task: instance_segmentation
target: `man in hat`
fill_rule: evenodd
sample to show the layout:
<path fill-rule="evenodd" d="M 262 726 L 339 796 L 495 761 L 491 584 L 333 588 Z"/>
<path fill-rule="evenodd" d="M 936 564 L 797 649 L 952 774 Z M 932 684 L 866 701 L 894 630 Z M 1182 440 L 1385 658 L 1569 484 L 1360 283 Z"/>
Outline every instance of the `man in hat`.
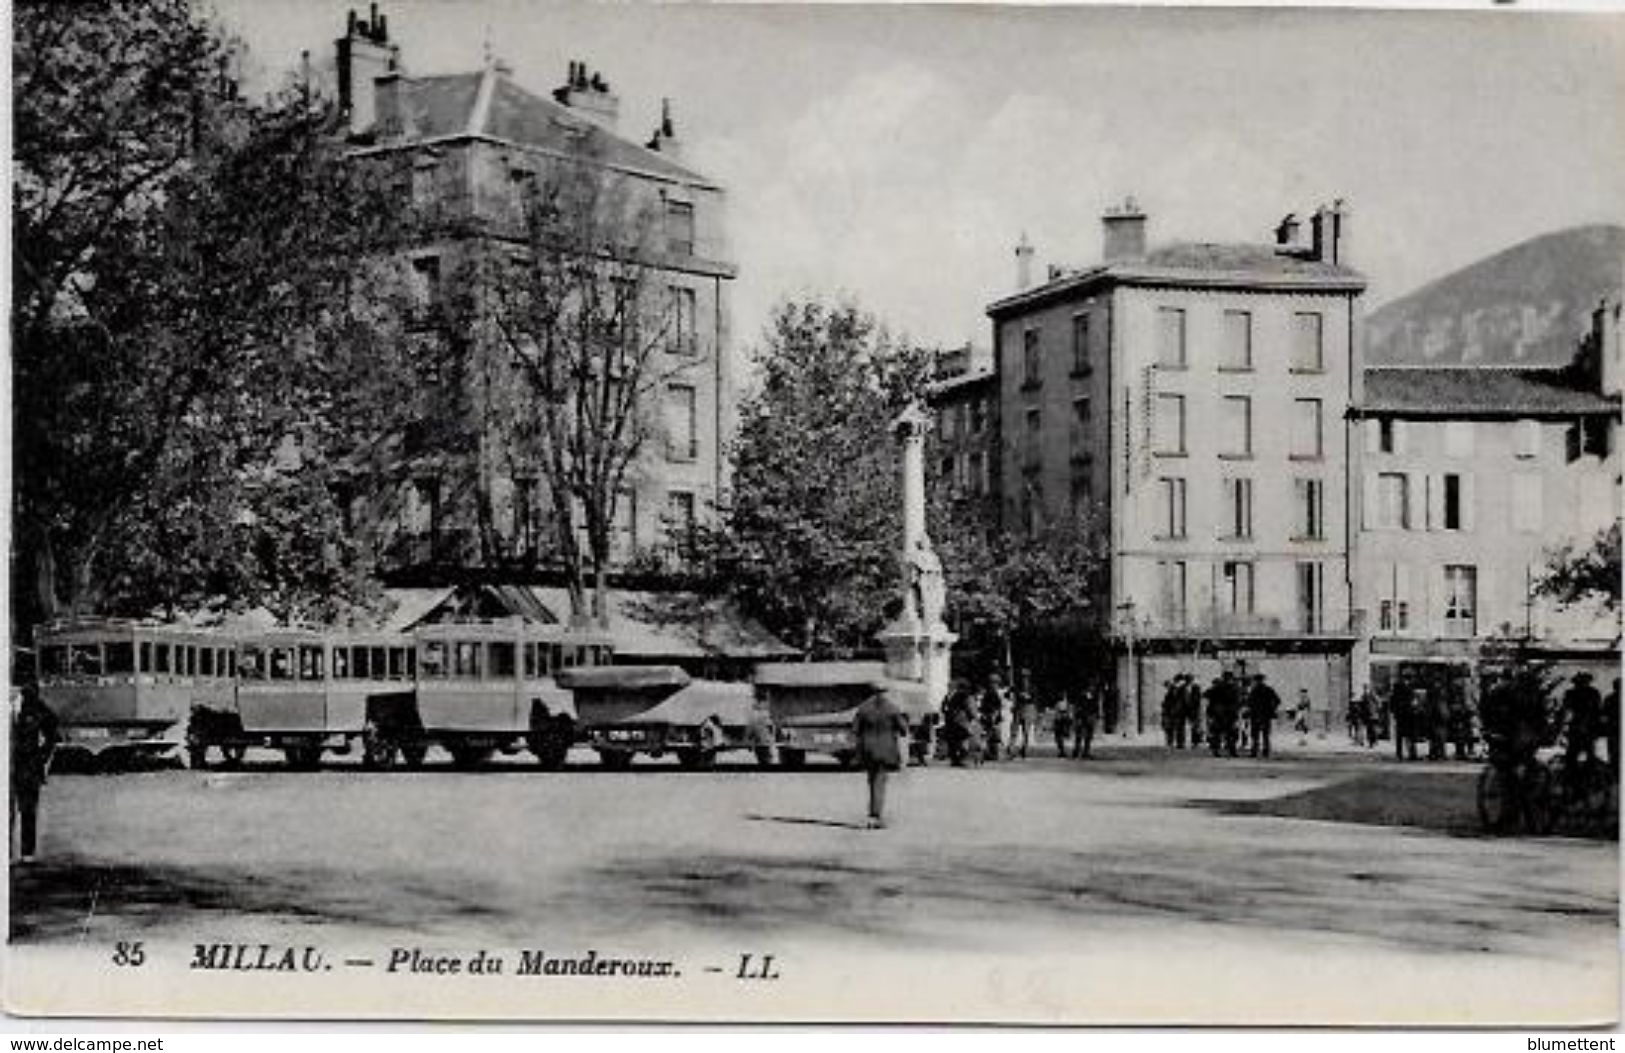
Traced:
<path fill-rule="evenodd" d="M 37 822 L 41 789 L 46 782 L 49 766 L 59 739 L 57 717 L 42 701 L 37 684 L 29 683 L 21 686 L 19 703 L 13 715 L 11 731 L 11 821 L 19 827 L 19 858 L 24 862 L 32 862 L 37 849 Z"/>
<path fill-rule="evenodd" d="M 1564 695 L 1563 702 L 1564 720 L 1565 758 L 1573 771 L 1581 763 L 1595 760 L 1595 742 L 1601 730 L 1602 697 L 1593 685 L 1591 674 L 1581 671 L 1573 676 L 1571 685 Z"/>
<path fill-rule="evenodd" d="M 1253 758 L 1261 755 L 1266 759 L 1271 756 L 1271 736 L 1272 726 L 1281 705 L 1279 695 L 1266 681 L 1265 673 L 1256 673 L 1248 693 L 1245 707 L 1251 734 L 1250 751 Z"/>
<path fill-rule="evenodd" d="M 899 740 L 908 738 L 910 732 L 906 717 L 884 689 L 876 688 L 854 713 L 853 726 L 859 764 L 865 773 L 868 787 L 868 828 L 873 829 L 883 828 L 887 778 L 890 773 L 901 768 L 902 754 Z"/>

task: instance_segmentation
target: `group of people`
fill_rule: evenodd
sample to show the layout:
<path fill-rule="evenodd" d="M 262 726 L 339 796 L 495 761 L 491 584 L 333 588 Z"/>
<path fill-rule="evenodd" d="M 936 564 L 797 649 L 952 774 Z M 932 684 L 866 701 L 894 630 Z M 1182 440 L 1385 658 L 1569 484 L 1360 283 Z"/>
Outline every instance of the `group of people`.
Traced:
<path fill-rule="evenodd" d="M 1613 692 L 1605 701 L 1588 672 L 1574 673 L 1561 699 L 1560 726 L 1553 729 L 1544 690 L 1507 674 L 1485 673 L 1478 686 L 1483 701 L 1475 708 L 1462 682 L 1424 683 L 1403 672 L 1385 695 L 1366 688 L 1350 702 L 1348 721 L 1351 739 L 1373 748 L 1386 733 L 1391 733 L 1396 759 L 1403 761 L 1456 759 L 1475 760 L 1481 743 L 1493 756 L 1512 742 L 1546 741 L 1559 729 L 1569 752 L 1579 759 L 1595 757 L 1597 740 L 1606 742 L 1609 764 L 1618 763 L 1619 683 L 1616 679 Z M 1419 742 L 1427 746 L 1423 755 Z"/>
<path fill-rule="evenodd" d="M 1164 683 L 1161 719 L 1166 745 L 1171 749 L 1200 748 L 1205 742 L 1213 756 L 1237 757 L 1243 750 L 1255 757 L 1271 757 L 1274 724 L 1283 713 L 1283 701 L 1263 673 L 1240 675 L 1227 668 L 1204 689 L 1190 673 L 1180 673 Z M 1307 691 L 1300 689 L 1298 700 L 1291 711 L 1296 732 L 1307 737 L 1311 705 Z"/>
<path fill-rule="evenodd" d="M 1006 759 L 1026 759 L 1040 733 L 1040 708 L 1035 695 L 1025 680 L 1013 690 L 1007 686 L 1003 676 L 995 671 L 978 689 L 965 679 L 953 682 L 942 707 L 943 738 L 947 759 L 956 767 Z M 1051 728 L 1059 757 L 1089 758 L 1102 713 L 1102 692 L 1089 683 L 1063 693 L 1049 706 Z"/>

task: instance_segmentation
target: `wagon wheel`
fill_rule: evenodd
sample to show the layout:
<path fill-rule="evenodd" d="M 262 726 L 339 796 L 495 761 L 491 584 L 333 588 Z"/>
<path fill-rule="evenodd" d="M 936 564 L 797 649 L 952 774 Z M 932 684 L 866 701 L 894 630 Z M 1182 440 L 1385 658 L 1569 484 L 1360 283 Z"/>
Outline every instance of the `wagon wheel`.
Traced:
<path fill-rule="evenodd" d="M 476 767 L 489 759 L 492 753 L 491 748 L 464 743 L 456 743 L 448 746 L 454 765 L 461 769 L 468 769 Z"/>
<path fill-rule="evenodd" d="M 421 742 L 414 742 L 402 743 L 399 748 L 403 759 L 408 767 L 414 769 L 420 768 L 426 759 L 427 751 L 427 745 Z"/>
<path fill-rule="evenodd" d="M 762 767 L 771 767 L 775 760 L 773 747 L 767 746 L 756 746 L 754 752 L 758 765 Z"/>
<path fill-rule="evenodd" d="M 631 768 L 633 761 L 633 752 L 624 750 L 598 750 L 599 761 L 605 769 L 616 771 L 625 771 Z"/>
<path fill-rule="evenodd" d="M 234 769 L 241 765 L 245 757 L 247 746 L 240 744 L 220 746 L 223 767 Z"/>
<path fill-rule="evenodd" d="M 284 752 L 287 765 L 291 768 L 298 770 L 313 770 L 318 766 L 321 754 L 320 747 L 307 744 L 301 744 L 285 747 Z"/>
<path fill-rule="evenodd" d="M 534 726 L 528 738 L 528 745 L 541 767 L 546 770 L 556 770 L 564 765 L 573 739 L 573 730 L 568 718 L 560 717 Z"/>
<path fill-rule="evenodd" d="M 779 753 L 779 761 L 781 766 L 788 769 L 799 769 L 804 765 L 806 758 L 805 750 L 790 748 L 780 748 Z"/>
<path fill-rule="evenodd" d="M 677 755 L 680 764 L 683 768 L 691 770 L 699 770 L 714 766 L 716 755 L 714 751 L 695 748 L 679 750 Z"/>
<path fill-rule="evenodd" d="M 208 766 L 208 747 L 205 743 L 189 740 L 186 747 L 188 766 L 195 770 L 205 770 Z"/>

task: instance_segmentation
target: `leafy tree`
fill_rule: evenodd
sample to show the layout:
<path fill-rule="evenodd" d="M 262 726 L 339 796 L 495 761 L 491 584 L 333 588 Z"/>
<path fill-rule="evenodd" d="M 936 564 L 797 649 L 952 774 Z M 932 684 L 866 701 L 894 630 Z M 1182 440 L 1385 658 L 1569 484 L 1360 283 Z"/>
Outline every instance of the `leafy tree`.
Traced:
<path fill-rule="evenodd" d="M 1617 522 L 1597 533 L 1584 548 L 1577 548 L 1571 541 L 1548 553 L 1546 570 L 1536 585 L 1537 593 L 1554 599 L 1564 606 L 1588 600 L 1600 601 L 1608 611 L 1618 610 L 1621 596 L 1621 525 Z"/>
<path fill-rule="evenodd" d="M 732 450 L 733 480 L 715 528 L 698 530 L 695 547 L 702 567 L 770 630 L 804 650 L 810 658 L 850 654 L 868 647 L 899 596 L 901 527 L 896 446 L 889 430 L 896 415 L 923 391 L 928 356 L 892 340 L 871 316 L 852 305 L 788 302 L 776 309 L 754 358 L 760 383 L 742 402 L 738 432 Z"/>
<path fill-rule="evenodd" d="M 389 312 L 359 262 L 388 242 L 389 216 L 369 169 L 345 163 L 328 135 L 333 108 L 297 85 L 258 103 L 244 100 L 230 71 L 238 50 L 180 0 L 22 5 L 16 13 L 13 362 L 15 390 L 13 616 L 18 622 L 83 610 L 136 614 L 209 602 L 265 603 L 287 616 L 368 600 L 366 559 L 333 528 L 343 517 L 324 478 L 370 464 L 368 446 L 388 433 L 402 401 L 387 380 L 391 363 L 372 354 L 389 342 L 377 323 Z"/>
<path fill-rule="evenodd" d="M 667 384 L 695 368 L 686 349 L 675 347 L 678 320 L 665 269 L 665 233 L 658 199 L 647 185 L 602 163 L 588 139 L 575 157 L 559 158 L 529 181 L 523 197 L 524 239 L 518 249 L 489 243 L 472 256 L 461 311 L 468 327 L 485 331 L 500 359 L 482 358 L 481 435 L 495 428 L 539 470 L 556 529 L 554 541 L 575 618 L 604 622 L 616 519 L 641 457 L 660 431 Z M 525 397 L 503 404 L 506 366 L 511 366 Z"/>

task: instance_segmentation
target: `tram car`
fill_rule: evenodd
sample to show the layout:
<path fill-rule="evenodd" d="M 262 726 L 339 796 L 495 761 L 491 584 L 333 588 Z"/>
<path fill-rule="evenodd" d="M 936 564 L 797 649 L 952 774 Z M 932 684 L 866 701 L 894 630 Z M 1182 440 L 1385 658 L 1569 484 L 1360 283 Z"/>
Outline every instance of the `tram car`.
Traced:
<path fill-rule="evenodd" d="M 559 685 L 572 691 L 582 741 L 597 752 L 601 763 L 612 770 L 629 768 L 639 753 L 658 759 L 670 752 L 684 768 L 711 767 L 720 753 L 748 750 L 765 764 L 772 759 L 772 732 L 751 684 L 692 679 L 677 666 L 626 666 L 564 671 L 558 676 Z"/>
<path fill-rule="evenodd" d="M 757 694 L 766 705 L 776 735 L 779 763 L 786 768 L 801 768 L 811 753 L 831 756 L 839 765 L 848 766 L 856 760 L 857 744 L 852 726 L 857 708 L 877 689 L 889 692 L 906 714 L 913 739 L 929 733 L 932 708 L 923 684 L 889 678 L 882 663 L 855 661 L 811 663 L 765 663 L 757 666 L 754 679 Z"/>
<path fill-rule="evenodd" d="M 265 630 L 238 638 L 236 696 L 224 705 L 195 707 L 189 721 L 187 739 L 188 758 L 193 767 L 205 767 L 213 760 L 211 749 L 218 750 L 220 760 L 228 766 L 239 764 L 250 746 L 282 751 L 290 768 L 314 769 L 326 753 L 349 754 L 360 747 L 364 762 L 378 767 L 381 747 L 377 729 L 384 713 L 409 705 L 413 693 L 417 653 L 412 637 L 399 634 L 358 634 L 296 628 Z"/>
<path fill-rule="evenodd" d="M 544 768 L 561 767 L 576 737 L 577 719 L 572 697 L 554 679 L 564 670 L 608 664 L 613 653 L 610 638 L 605 633 L 509 620 L 425 625 L 416 631 L 419 664 L 414 709 L 405 728 L 393 725 L 391 734 L 417 735 L 420 743 L 436 743 L 449 752 L 457 765 L 466 767 L 481 763 L 497 751 L 510 755 L 527 746 Z"/>
<path fill-rule="evenodd" d="M 166 757 L 181 747 L 187 715 L 196 704 L 219 704 L 232 696 L 236 654 L 230 641 L 209 631 L 124 619 L 82 618 L 46 623 L 34 632 L 36 671 L 43 702 L 57 715 L 61 734 L 59 751 L 67 757 L 77 755 L 102 764 Z"/>
<path fill-rule="evenodd" d="M 240 637 L 236 655 L 236 695 L 217 704 L 194 706 L 186 738 L 193 766 L 207 766 L 214 758 L 213 749 L 228 766 L 240 762 L 249 747 L 281 750 L 290 768 L 313 769 L 325 754 L 359 754 L 365 767 L 420 766 L 433 745 L 445 750 L 459 767 L 475 766 L 499 751 L 510 754 L 528 746 L 545 767 L 561 766 L 575 737 L 570 695 L 552 683 L 555 670 L 610 660 L 608 637 L 510 620 L 426 625 L 410 633 L 327 632 L 313 629 L 277 629 Z"/>

